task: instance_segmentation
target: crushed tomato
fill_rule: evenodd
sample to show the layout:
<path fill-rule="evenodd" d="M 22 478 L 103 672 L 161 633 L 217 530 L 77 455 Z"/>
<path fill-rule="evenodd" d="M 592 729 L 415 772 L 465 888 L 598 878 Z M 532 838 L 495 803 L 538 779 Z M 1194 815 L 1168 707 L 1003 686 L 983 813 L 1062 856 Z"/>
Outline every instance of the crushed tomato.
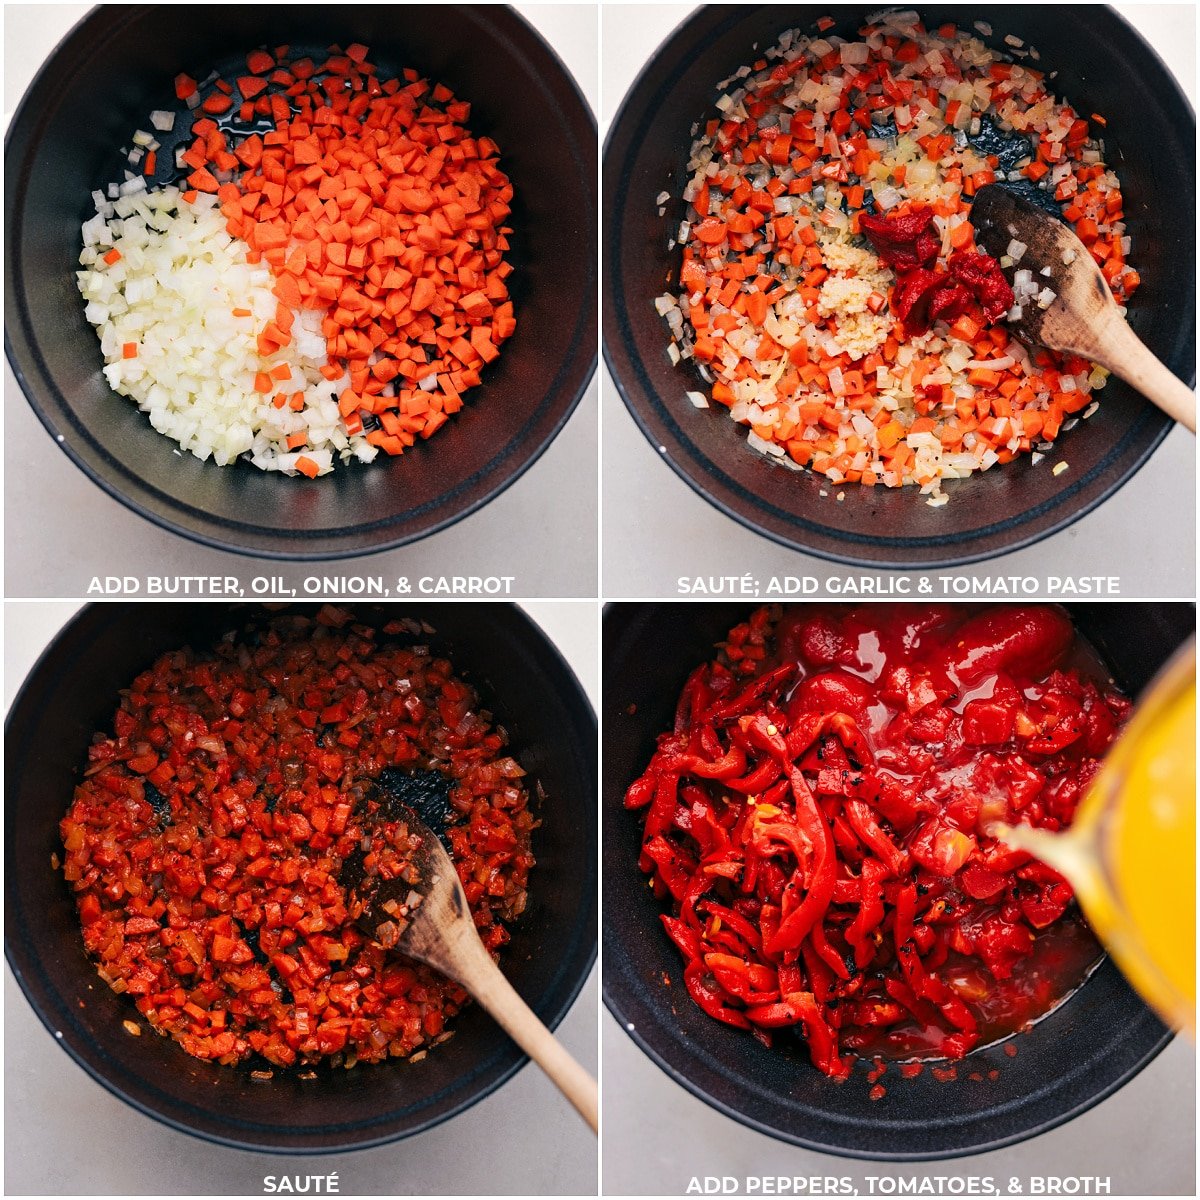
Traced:
<path fill-rule="evenodd" d="M 279 616 L 255 623 L 200 654 L 189 649 L 163 655 L 122 693 L 111 732 L 95 735 L 85 776 L 61 825 L 65 876 L 76 895 L 85 946 L 112 989 L 129 995 L 152 1026 L 196 1057 L 232 1064 L 259 1055 L 279 1067 L 329 1060 L 336 1066 L 406 1055 L 449 1036 L 446 1024 L 468 1001 L 465 991 L 436 972 L 368 941 L 349 918 L 339 874 L 343 859 L 362 843 L 362 783 L 389 769 L 436 770 L 451 779 L 446 836 L 479 932 L 494 957 L 509 938 L 505 926 L 525 908 L 533 820 L 521 768 L 505 749 L 506 738 L 447 660 L 431 655 L 415 622 L 392 622 L 381 633 L 328 606 L 315 617 Z M 384 835 L 403 851 L 405 831 L 387 828 Z"/>
<path fill-rule="evenodd" d="M 815 606 L 764 607 L 732 631 L 715 659 L 692 672 L 678 701 L 674 730 L 661 735 L 648 767 L 626 792 L 625 805 L 644 814 L 640 865 L 670 909 L 662 925 L 683 956 L 685 988 L 706 1014 L 770 1042 L 774 1030 L 791 1029 L 803 1036 L 815 1067 L 835 1079 L 848 1077 L 854 1057 L 962 1059 L 973 1048 L 1014 1032 L 1044 1014 L 1080 983 L 1100 953 L 1062 876 L 985 832 L 993 820 L 1065 828 L 1130 708 L 1060 609 L 1048 606 Z"/>

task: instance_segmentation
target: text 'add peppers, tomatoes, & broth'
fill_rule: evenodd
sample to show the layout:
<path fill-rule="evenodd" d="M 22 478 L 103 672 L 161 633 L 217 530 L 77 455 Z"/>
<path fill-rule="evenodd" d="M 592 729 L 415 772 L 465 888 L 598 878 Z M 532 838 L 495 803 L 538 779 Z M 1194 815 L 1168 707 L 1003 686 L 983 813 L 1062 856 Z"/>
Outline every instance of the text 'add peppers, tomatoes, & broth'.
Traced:
<path fill-rule="evenodd" d="M 678 700 L 674 728 L 662 734 L 644 773 L 629 786 L 624 803 L 644 818 L 640 865 L 669 909 L 661 921 L 682 956 L 686 989 L 703 1011 L 768 1043 L 784 1032 L 803 1037 L 815 1067 L 835 1080 L 848 1077 L 855 1057 L 877 1059 L 873 1083 L 889 1059 L 902 1061 L 901 1074 L 919 1073 L 928 1059 L 954 1060 L 1024 1028 L 1056 1006 L 1080 984 L 1101 954 L 1062 876 L 987 832 L 996 820 L 1054 830 L 1065 827 L 1131 708 L 1063 611 L 1051 606 L 830 606 L 763 607 L 731 631 L 713 659 L 692 671 Z"/>
<path fill-rule="evenodd" d="M 325 607 L 316 618 L 275 616 L 206 650 L 166 653 L 123 690 L 111 730 L 95 734 L 85 773 L 62 824 L 64 874 L 77 899 L 84 943 L 108 986 L 129 996 L 153 1029 L 177 1040 L 189 1054 L 223 1063 L 256 1062 L 264 1069 L 331 1062 L 335 1066 L 417 1054 L 452 1034 L 446 1025 L 468 1000 L 459 985 L 368 940 L 352 920 L 339 874 L 347 857 L 362 850 L 372 871 L 400 873 L 412 846 L 402 820 L 367 826 L 366 785 L 419 775 L 445 781 L 438 819 L 461 879 L 483 942 L 495 956 L 509 939 L 505 925 L 524 911 L 534 826 L 522 769 L 506 751 L 506 735 L 445 658 L 435 657 L 421 640 L 428 632 L 410 620 L 392 622 L 379 633 L 342 610 Z"/>

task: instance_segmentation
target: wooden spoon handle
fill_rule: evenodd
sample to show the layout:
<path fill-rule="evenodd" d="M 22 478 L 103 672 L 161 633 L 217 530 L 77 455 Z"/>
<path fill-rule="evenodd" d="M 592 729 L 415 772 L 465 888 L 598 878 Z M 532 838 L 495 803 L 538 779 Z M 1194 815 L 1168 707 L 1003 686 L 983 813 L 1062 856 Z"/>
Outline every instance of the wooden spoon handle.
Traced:
<path fill-rule="evenodd" d="M 1171 372 L 1143 343 L 1124 320 L 1111 322 L 1103 345 L 1095 359 L 1136 389 L 1168 415 L 1195 434 L 1196 430 L 1196 400 L 1194 392 Z"/>
<path fill-rule="evenodd" d="M 477 954 L 472 951 L 457 955 L 452 970 L 442 969 L 456 978 L 524 1051 L 537 1063 L 580 1113 L 593 1131 L 598 1131 L 598 1084 L 585 1069 L 578 1064 L 518 994 L 476 938 Z"/>

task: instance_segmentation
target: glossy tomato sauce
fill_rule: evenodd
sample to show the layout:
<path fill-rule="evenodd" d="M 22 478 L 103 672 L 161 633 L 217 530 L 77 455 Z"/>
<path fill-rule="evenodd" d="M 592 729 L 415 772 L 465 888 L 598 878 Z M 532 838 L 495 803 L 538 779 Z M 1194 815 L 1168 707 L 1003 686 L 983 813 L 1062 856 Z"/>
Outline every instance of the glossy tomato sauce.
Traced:
<path fill-rule="evenodd" d="M 431 969 L 382 950 L 350 921 L 339 871 L 349 854 L 372 850 L 364 827 L 363 784 L 391 772 L 434 772 L 445 777 L 449 799 L 445 836 L 482 938 L 494 956 L 508 940 L 506 925 L 524 910 L 533 823 L 521 768 L 505 749 L 506 737 L 447 660 L 430 654 L 419 625 L 397 621 L 380 632 L 329 606 L 315 618 L 281 615 L 199 652 L 187 648 L 162 656 L 123 692 L 110 730 L 95 735 L 83 780 L 62 823 L 65 877 L 76 895 L 85 946 L 112 990 L 129 995 L 154 1029 L 177 1040 L 189 1054 L 227 1064 L 260 1058 L 278 1067 L 329 1061 L 338 1066 L 408 1055 L 449 1035 L 446 1024 L 467 1001 L 466 992 Z M 406 831 L 372 826 L 371 834 L 403 849 Z"/>
<path fill-rule="evenodd" d="M 675 725 L 626 795 L 626 806 L 645 813 L 640 865 L 672 908 L 663 925 L 684 956 L 684 981 L 694 1000 L 710 1015 L 769 1042 L 775 1030 L 792 1029 L 806 1040 L 814 1064 L 829 1076 L 845 1078 L 854 1056 L 954 1059 L 1036 1021 L 1079 985 L 1100 954 L 1064 879 L 1024 853 L 1010 850 L 987 831 L 994 820 L 1063 829 L 1131 707 L 1063 611 L 1052 606 L 812 605 L 783 610 L 766 606 L 731 631 L 715 658 L 692 673 L 678 702 Z"/>

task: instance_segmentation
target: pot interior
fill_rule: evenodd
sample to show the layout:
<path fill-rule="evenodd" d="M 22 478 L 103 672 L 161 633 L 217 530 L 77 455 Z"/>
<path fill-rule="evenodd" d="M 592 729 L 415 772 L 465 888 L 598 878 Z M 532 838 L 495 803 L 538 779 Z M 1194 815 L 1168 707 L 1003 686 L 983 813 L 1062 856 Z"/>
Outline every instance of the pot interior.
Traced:
<path fill-rule="evenodd" d="M 605 145 L 605 353 L 616 383 L 635 420 L 672 468 L 704 498 L 747 526 L 795 549 L 854 565 L 917 567 L 965 563 L 1018 548 L 1061 528 L 1107 498 L 1148 458 L 1172 423 L 1121 381 L 1110 379 L 1095 415 L 1063 434 L 1041 464 L 1028 457 L 946 485 L 951 503 L 933 509 L 912 489 L 829 485 L 823 475 L 782 468 L 746 446 L 746 432 L 717 405 L 698 411 L 685 398 L 684 391 L 711 389 L 691 363 L 672 367 L 666 353 L 669 335 L 653 304 L 678 278 L 679 254 L 667 241 L 685 215 L 683 200 L 673 199 L 660 219 L 655 198 L 665 190 L 677 197 L 686 180 L 692 125 L 715 111 L 716 86 L 792 26 L 808 30 L 826 12 L 836 21 L 831 32 L 850 37 L 865 19 L 863 7 L 715 6 L 698 10 L 659 48 L 627 96 Z M 939 4 L 919 7 L 927 24 L 989 22 L 994 32 L 983 40 L 1001 51 L 1008 33 L 1039 49 L 1043 69 L 1057 71 L 1053 89 L 1084 114 L 1102 113 L 1107 154 L 1121 179 L 1133 261 L 1144 280 L 1130 311 L 1130 325 L 1181 379 L 1194 380 L 1195 334 L 1194 242 L 1195 198 L 1194 115 L 1172 77 L 1150 48 L 1113 10 L 1094 5 L 1066 10 L 1050 6 L 985 6 L 969 9 Z M 1059 460 L 1070 464 L 1065 474 L 1050 474 Z"/>

